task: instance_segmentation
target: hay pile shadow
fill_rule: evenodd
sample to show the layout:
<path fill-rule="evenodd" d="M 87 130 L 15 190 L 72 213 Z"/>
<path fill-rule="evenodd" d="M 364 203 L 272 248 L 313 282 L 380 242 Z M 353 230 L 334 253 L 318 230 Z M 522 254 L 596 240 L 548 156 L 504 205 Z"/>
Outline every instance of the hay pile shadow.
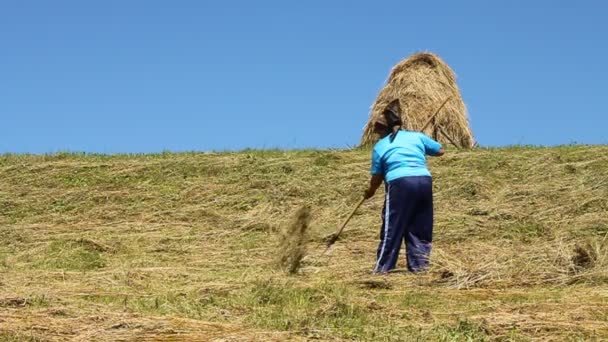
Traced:
<path fill-rule="evenodd" d="M 297 273 L 301 266 L 302 260 L 306 253 L 306 245 L 308 238 L 307 232 L 311 217 L 309 207 L 303 205 L 297 212 L 291 223 L 283 230 L 278 245 L 278 264 L 280 268 L 291 274 Z"/>
<path fill-rule="evenodd" d="M 436 55 L 431 53 L 417 53 L 400 62 L 392 69 L 386 85 L 381 91 L 372 107 L 369 120 L 365 127 L 361 141 L 361 145 L 372 145 L 380 138 L 373 132 L 374 122 L 391 103 L 399 100 L 401 114 L 406 130 L 420 130 L 446 99 L 450 98 L 428 127 L 423 132 L 444 144 L 454 143 L 457 147 L 469 148 L 474 146 L 474 139 L 469 124 L 466 108 L 455 80 L 455 74 L 447 64 Z"/>

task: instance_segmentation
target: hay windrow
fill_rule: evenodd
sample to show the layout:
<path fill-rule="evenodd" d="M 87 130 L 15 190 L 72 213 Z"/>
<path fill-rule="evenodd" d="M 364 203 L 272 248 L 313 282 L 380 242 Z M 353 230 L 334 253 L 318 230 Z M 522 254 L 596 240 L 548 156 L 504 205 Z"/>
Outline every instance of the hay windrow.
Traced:
<path fill-rule="evenodd" d="M 431 123 L 423 132 L 444 144 L 449 144 L 453 141 L 458 147 L 471 148 L 475 143 L 469 124 L 467 112 L 457 84 L 455 74 L 447 64 L 437 55 L 430 53 L 417 53 L 400 62 L 392 69 L 385 87 L 381 90 L 372 107 L 369 120 L 365 127 L 361 141 L 361 145 L 373 145 L 378 138 L 373 131 L 373 124 L 387 106 L 398 99 L 400 103 L 401 114 L 406 130 L 420 130 L 446 99 L 450 99 Z"/>
<path fill-rule="evenodd" d="M 297 273 L 300 268 L 302 260 L 306 253 L 306 243 L 308 239 L 308 235 L 307 232 L 311 217 L 310 212 L 310 208 L 307 206 L 302 206 L 297 212 L 291 223 L 283 231 L 278 245 L 279 251 L 279 258 L 278 263 L 281 268 L 291 274 Z"/>

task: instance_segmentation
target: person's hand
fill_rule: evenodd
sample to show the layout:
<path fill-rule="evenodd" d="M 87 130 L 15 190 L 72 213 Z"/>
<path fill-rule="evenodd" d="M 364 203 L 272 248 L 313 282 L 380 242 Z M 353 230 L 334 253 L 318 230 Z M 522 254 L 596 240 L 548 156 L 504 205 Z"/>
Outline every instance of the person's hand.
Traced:
<path fill-rule="evenodd" d="M 364 191 L 364 197 L 366 200 L 374 196 L 375 193 L 376 192 L 369 188 Z"/>

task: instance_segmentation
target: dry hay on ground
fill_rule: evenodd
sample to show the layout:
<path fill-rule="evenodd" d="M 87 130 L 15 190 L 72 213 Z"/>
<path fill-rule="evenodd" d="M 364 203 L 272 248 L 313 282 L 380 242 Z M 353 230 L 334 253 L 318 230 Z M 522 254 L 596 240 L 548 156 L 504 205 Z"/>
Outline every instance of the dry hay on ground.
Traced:
<path fill-rule="evenodd" d="M 406 129 L 411 130 L 421 130 L 428 120 L 440 107 L 445 100 L 450 98 L 430 125 L 423 132 L 444 144 L 454 143 L 457 147 L 468 148 L 473 147 L 474 139 L 469 124 L 466 108 L 455 80 L 455 74 L 447 64 L 436 55 L 431 53 L 417 53 L 400 62 L 392 69 L 386 85 L 381 91 L 372 107 L 369 120 L 365 127 L 361 142 L 362 145 L 370 145 L 376 142 L 378 138 L 373 132 L 373 124 L 389 104 L 395 100 L 399 100 L 402 118 Z"/>
<path fill-rule="evenodd" d="M 215 155 L 116 156 L 108 157 L 86 156 L 24 156 L 0 158 L 0 211 L 0 339 L 17 340 L 208 340 L 368 340 L 602 340 L 608 338 L 608 223 L 607 146 L 567 146 L 551 148 L 517 147 L 455 151 L 444 158 L 430 160 L 435 182 L 436 232 L 429 273 L 414 276 L 404 271 L 381 277 L 370 275 L 375 261 L 383 194 L 365 202 L 329 256 L 316 257 L 326 247 L 321 237 L 334 231 L 359 194 L 351 190 L 365 178 L 369 159 L 368 151 L 254 151 Z M 288 228 L 296 211 L 305 204 L 313 206 L 314 214 L 308 230 L 307 254 L 296 277 L 275 270 L 277 227 Z M 213 173 L 208 165 L 221 165 Z"/>
<path fill-rule="evenodd" d="M 606 238 L 591 237 L 582 243 L 569 241 L 567 237 L 563 236 L 542 243 L 538 243 L 532 248 L 516 248 L 504 245 L 500 246 L 478 242 L 474 248 L 469 248 L 461 246 L 457 249 L 447 250 L 437 248 L 432 259 L 433 267 L 432 273 L 440 276 L 433 281 L 449 288 L 460 289 L 524 286 L 563 286 L 577 283 L 602 284 L 608 282 L 608 242 Z"/>
<path fill-rule="evenodd" d="M 121 313 L 101 311 L 101 307 L 95 307 L 87 312 L 81 312 L 77 314 L 68 309 L 38 309 L 26 312 L 13 309 L 4 310 L 0 311 L 0 341 L 67 341 L 180 341 L 273 341 L 300 340 L 295 336 L 291 336 L 286 332 L 262 331 L 225 323 L 209 322 L 187 318 L 144 316 L 127 312 Z"/>

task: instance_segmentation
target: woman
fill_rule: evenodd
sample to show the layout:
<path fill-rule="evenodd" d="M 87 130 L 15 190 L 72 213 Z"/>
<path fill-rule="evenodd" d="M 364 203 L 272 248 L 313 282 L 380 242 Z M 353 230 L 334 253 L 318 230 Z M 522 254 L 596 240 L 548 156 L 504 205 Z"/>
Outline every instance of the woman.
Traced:
<path fill-rule="evenodd" d="M 385 273 L 395 268 L 402 240 L 405 240 L 408 270 L 414 273 L 427 270 L 429 266 L 429 258 L 431 249 L 433 222 L 432 177 L 426 165 L 426 155 L 440 156 L 446 153 L 440 144 L 422 133 L 402 130 L 402 122 L 399 116 L 387 108 L 383 114 L 375 123 L 374 130 L 382 137 L 373 148 L 370 186 L 365 192 L 365 199 L 371 198 L 384 180 L 386 192 L 383 214 L 383 222 L 377 254 L 377 261 L 374 273 Z"/>

